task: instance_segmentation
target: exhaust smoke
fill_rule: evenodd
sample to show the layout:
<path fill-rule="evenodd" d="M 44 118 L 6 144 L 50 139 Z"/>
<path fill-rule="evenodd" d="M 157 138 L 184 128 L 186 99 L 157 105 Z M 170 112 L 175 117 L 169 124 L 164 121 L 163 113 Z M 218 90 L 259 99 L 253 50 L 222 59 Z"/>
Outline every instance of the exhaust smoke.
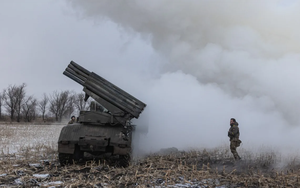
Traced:
<path fill-rule="evenodd" d="M 215 147 L 228 143 L 227 132 L 229 128 L 229 121 L 231 117 L 236 118 L 240 125 L 241 137 L 244 148 L 253 149 L 261 146 L 274 147 L 284 152 L 297 149 L 300 118 L 298 114 L 300 110 L 300 89 L 298 81 L 300 77 L 298 73 L 300 56 L 300 27 L 297 21 L 300 17 L 300 3 L 296 1 L 246 1 L 232 0 L 228 1 L 204 0 L 191 1 L 179 0 L 161 0 L 143 1 L 139 0 L 115 1 L 103 0 L 89 1 L 71 0 L 70 4 L 76 11 L 80 12 L 82 17 L 98 21 L 112 21 L 127 34 L 135 34 L 149 42 L 152 47 L 161 58 L 161 63 L 154 62 L 147 75 L 143 74 L 131 75 L 137 78 L 135 86 L 137 97 L 146 102 L 147 107 L 135 124 L 140 125 L 149 124 L 148 135 L 139 137 L 139 146 L 148 151 L 153 151 L 162 148 L 175 146 L 181 148 Z"/>

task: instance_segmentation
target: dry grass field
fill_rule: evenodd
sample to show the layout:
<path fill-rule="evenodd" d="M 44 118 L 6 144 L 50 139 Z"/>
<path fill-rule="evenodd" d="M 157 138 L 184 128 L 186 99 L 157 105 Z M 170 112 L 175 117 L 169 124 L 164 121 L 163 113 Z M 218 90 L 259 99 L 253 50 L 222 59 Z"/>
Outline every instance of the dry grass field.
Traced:
<path fill-rule="evenodd" d="M 2 123 L 0 126 L 0 134 L 1 138 L 0 145 L 1 149 L 0 172 L 0 187 L 105 187 L 109 188 L 122 187 L 154 187 L 158 188 L 167 187 L 191 187 L 195 188 L 210 187 L 226 188 L 237 187 L 300 187 L 300 163 L 295 156 L 288 159 L 283 159 L 280 154 L 270 151 L 256 154 L 240 149 L 243 160 L 239 161 L 234 161 L 228 148 L 224 146 L 220 148 L 184 151 L 178 151 L 175 149 L 166 149 L 156 153 L 152 153 L 142 158 L 134 158 L 131 165 L 127 168 L 119 168 L 114 166 L 112 162 L 103 160 L 91 161 L 84 161 L 79 164 L 75 164 L 67 166 L 60 166 L 57 157 L 57 142 L 60 131 L 63 125 L 46 125 L 16 124 Z"/>

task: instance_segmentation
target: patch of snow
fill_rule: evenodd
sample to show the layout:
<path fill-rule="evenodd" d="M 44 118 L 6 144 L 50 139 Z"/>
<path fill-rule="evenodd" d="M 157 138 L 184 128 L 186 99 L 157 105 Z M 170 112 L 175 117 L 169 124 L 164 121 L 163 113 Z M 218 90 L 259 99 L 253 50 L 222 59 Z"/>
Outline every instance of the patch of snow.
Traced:
<path fill-rule="evenodd" d="M 50 182 L 47 184 L 52 185 L 59 185 L 64 183 L 61 181 L 56 181 L 54 182 Z"/>
<path fill-rule="evenodd" d="M 45 178 L 49 177 L 49 174 L 33 174 L 34 177 L 39 178 Z"/>
<path fill-rule="evenodd" d="M 19 185 L 22 185 L 23 183 L 20 178 L 16 179 L 15 178 L 14 182 Z"/>
<path fill-rule="evenodd" d="M 200 181 L 201 183 L 205 184 L 209 184 L 209 185 L 213 184 L 216 185 L 220 185 L 220 181 L 217 179 L 204 179 Z"/>
<path fill-rule="evenodd" d="M 173 187 L 180 188 L 187 188 L 191 187 L 191 184 L 174 184 L 176 185 L 172 185 L 172 187 L 175 186 Z"/>
<path fill-rule="evenodd" d="M 55 185 L 60 185 L 64 183 L 61 181 L 55 181 L 53 182 L 49 182 L 42 185 L 42 186 Z M 55 186 L 52 186 L 52 188 L 54 187 L 55 188 Z M 48 188 L 49 188 L 49 187 L 48 186 Z"/>
<path fill-rule="evenodd" d="M 34 164 L 29 164 L 29 166 L 34 167 L 41 167 L 41 164 L 39 163 L 32 163 Z"/>

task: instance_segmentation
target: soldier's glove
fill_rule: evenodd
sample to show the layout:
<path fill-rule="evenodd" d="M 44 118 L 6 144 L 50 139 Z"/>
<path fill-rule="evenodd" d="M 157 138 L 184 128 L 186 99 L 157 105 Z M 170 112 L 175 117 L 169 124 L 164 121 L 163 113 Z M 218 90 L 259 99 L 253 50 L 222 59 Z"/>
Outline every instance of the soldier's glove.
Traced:
<path fill-rule="evenodd" d="M 228 131 L 228 137 L 232 137 L 233 136 L 231 132 Z"/>

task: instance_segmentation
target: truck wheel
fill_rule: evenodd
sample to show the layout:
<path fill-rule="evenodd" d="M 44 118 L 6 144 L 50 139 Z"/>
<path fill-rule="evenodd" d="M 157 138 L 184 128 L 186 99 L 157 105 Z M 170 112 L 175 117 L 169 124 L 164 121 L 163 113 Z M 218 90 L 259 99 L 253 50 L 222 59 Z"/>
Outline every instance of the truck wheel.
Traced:
<path fill-rule="evenodd" d="M 117 163 L 117 166 L 120 167 L 124 167 L 125 168 L 129 166 L 130 165 L 130 161 L 131 159 L 129 154 L 125 155 L 119 155 L 119 159 Z"/>
<path fill-rule="evenodd" d="M 71 154 L 59 153 L 59 155 L 58 155 L 61 166 L 63 166 L 72 162 L 72 155 Z"/>

